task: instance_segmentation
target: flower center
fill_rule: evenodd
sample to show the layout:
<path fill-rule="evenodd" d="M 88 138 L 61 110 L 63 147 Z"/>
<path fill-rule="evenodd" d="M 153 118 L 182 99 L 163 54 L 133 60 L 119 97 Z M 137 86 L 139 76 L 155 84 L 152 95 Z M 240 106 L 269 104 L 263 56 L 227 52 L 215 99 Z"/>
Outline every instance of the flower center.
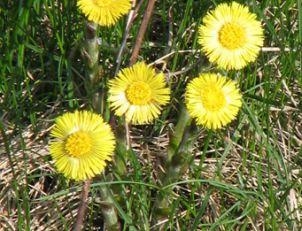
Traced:
<path fill-rule="evenodd" d="M 74 133 L 68 136 L 68 137 L 65 144 L 65 149 L 66 151 L 70 156 L 77 157 L 84 155 L 90 152 L 91 151 L 92 143 L 90 136 L 85 132 L 81 131 L 78 131 Z"/>
<path fill-rule="evenodd" d="M 208 87 L 208 88 L 202 91 L 201 94 L 202 103 L 206 110 L 214 112 L 219 110 L 226 105 L 226 101 L 225 97 L 221 89 L 214 87 Z"/>
<path fill-rule="evenodd" d="M 98 0 L 93 0 L 94 4 L 99 7 L 105 7 L 109 5 L 110 1 Z"/>
<path fill-rule="evenodd" d="M 127 88 L 126 92 L 126 96 L 129 102 L 134 105 L 143 105 L 148 103 L 151 99 L 151 90 L 149 86 L 149 85 L 144 82 L 140 81 L 138 81 L 133 83 Z"/>
<path fill-rule="evenodd" d="M 219 40 L 222 45 L 226 48 L 233 50 L 243 46 L 246 42 L 246 34 L 245 29 L 241 26 L 235 23 L 225 23 L 227 24 L 223 25 L 219 32 Z"/>

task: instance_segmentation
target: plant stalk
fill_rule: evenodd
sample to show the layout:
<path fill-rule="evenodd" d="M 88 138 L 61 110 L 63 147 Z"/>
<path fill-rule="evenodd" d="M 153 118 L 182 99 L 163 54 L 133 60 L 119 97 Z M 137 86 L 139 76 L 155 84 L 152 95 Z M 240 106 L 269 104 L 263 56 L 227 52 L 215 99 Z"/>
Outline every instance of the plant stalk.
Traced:
<path fill-rule="evenodd" d="M 130 65 L 133 65 L 137 60 L 139 53 L 143 40 L 147 27 L 153 11 L 155 2 L 157 0 L 149 0 L 148 3 L 147 8 L 144 15 L 135 43 L 132 54 L 130 58 Z"/>
<path fill-rule="evenodd" d="M 171 138 L 170 139 L 167 152 L 167 160 L 166 158 L 167 163 L 170 163 L 174 154 L 176 154 L 178 150 L 180 144 L 183 138 L 184 132 L 185 134 L 185 129 L 191 124 L 192 120 L 187 111 L 184 105 L 181 105 L 181 109 L 180 114 L 177 125 L 175 126 L 174 131 L 172 131 L 169 138 Z"/>
<path fill-rule="evenodd" d="M 91 180 L 86 180 L 85 182 L 84 180 L 82 191 L 80 204 L 78 210 L 76 221 L 75 225 L 74 223 L 74 227 L 73 231 L 81 231 L 83 228 L 83 223 L 85 216 L 88 204 L 88 196 L 91 183 Z"/>
<path fill-rule="evenodd" d="M 100 114 L 104 114 L 104 108 L 105 104 L 104 101 L 104 96 L 101 91 L 99 93 L 97 88 L 102 76 L 101 73 L 102 73 L 101 68 L 99 64 L 99 44 L 97 35 L 97 31 L 98 25 L 93 22 L 87 21 L 85 29 L 85 46 L 83 52 L 87 65 L 87 75 L 90 81 L 86 81 L 87 92 L 89 95 L 92 91 L 92 105 L 94 110 Z M 108 228 L 108 230 L 119 230 L 118 216 L 113 203 L 112 195 L 109 188 L 105 186 L 100 187 L 101 195 L 102 207 L 101 207 L 103 215 L 104 221 L 104 226 Z M 119 161 L 117 167 L 122 169 L 119 171 L 125 171 L 124 169 L 125 167 L 121 161 Z M 107 178 L 112 176 L 108 176 Z"/>
<path fill-rule="evenodd" d="M 170 156 L 166 164 L 165 168 L 167 171 L 162 177 L 161 181 L 163 186 L 166 186 L 178 179 L 186 172 L 193 158 L 192 154 L 192 150 L 195 142 L 198 136 L 199 132 L 195 124 L 192 120 L 188 114 L 184 105 L 183 104 L 179 119 L 175 130 L 175 134 L 171 138 L 168 149 L 168 152 Z M 154 207 L 154 215 L 153 224 L 157 223 L 160 220 L 169 216 L 171 208 L 171 204 L 173 200 L 173 188 L 169 188 L 163 192 L 159 192 L 156 199 Z"/>
<path fill-rule="evenodd" d="M 101 209 L 104 220 L 104 230 L 116 231 L 120 231 L 120 225 L 115 207 L 113 202 L 114 202 L 112 198 L 113 198 L 109 188 L 105 185 L 99 188 L 101 201 L 98 202 L 101 204 Z"/>

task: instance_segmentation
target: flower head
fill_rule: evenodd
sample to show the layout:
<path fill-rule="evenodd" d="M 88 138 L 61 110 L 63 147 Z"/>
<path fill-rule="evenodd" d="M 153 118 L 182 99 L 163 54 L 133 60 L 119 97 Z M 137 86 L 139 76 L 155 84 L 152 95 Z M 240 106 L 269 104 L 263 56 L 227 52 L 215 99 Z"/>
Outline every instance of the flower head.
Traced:
<path fill-rule="evenodd" d="M 246 66 L 250 62 L 255 60 L 263 43 L 264 38 L 261 23 L 256 19 L 256 15 L 249 12 L 248 7 L 239 4 L 233 1 L 230 5 L 223 3 L 217 6 L 215 10 L 209 12 L 203 19 L 203 24 L 199 28 L 199 35 L 198 42 L 202 45 L 202 49 L 209 58 L 210 62 L 217 63 L 218 66 L 225 69 L 240 69 Z"/>
<path fill-rule="evenodd" d="M 230 80 L 223 76 L 221 76 L 214 74 L 208 73 L 206 74 L 202 74 L 198 77 L 192 80 L 187 86 L 185 95 L 186 101 L 186 105 L 189 113 L 192 117 L 196 119 L 197 124 L 201 124 L 210 129 L 215 129 L 220 128 L 225 125 L 232 121 L 236 116 L 242 104 L 241 99 L 242 97 L 234 81 Z"/>
<path fill-rule="evenodd" d="M 110 160 L 115 147 L 115 139 L 110 127 L 110 126 L 103 121 L 102 117 L 97 114 L 87 111 L 76 111 L 73 113 L 66 113 L 56 119 L 55 124 L 51 131 L 52 140 L 50 144 L 50 152 L 55 164 L 56 168 L 68 178 L 79 180 L 83 180 L 91 178 L 102 171 L 106 165 L 106 160 Z"/>
<path fill-rule="evenodd" d="M 102 26 L 110 26 L 116 23 L 117 20 L 123 15 L 127 14 L 131 7 L 131 5 L 130 0 L 77 0 L 77 5 L 80 9 L 90 21 L 97 23 Z"/>
<path fill-rule="evenodd" d="M 156 74 L 154 69 L 148 66 L 143 62 L 139 62 L 131 67 L 121 70 L 115 78 L 109 82 L 109 93 L 110 95 L 108 99 L 111 105 L 110 106 L 115 110 L 115 114 L 119 116 L 125 115 L 127 122 L 131 122 L 134 124 L 144 124 L 149 123 L 154 119 L 158 117 L 163 106 L 167 104 L 170 99 L 170 89 L 166 87 L 165 78 L 163 73 Z"/>

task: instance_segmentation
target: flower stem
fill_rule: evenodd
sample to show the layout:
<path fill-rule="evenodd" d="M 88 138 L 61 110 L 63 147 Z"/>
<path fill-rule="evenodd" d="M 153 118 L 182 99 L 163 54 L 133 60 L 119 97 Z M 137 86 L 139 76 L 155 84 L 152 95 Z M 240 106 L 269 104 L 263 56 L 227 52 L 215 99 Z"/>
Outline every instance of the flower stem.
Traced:
<path fill-rule="evenodd" d="M 184 105 L 181 105 L 181 110 L 177 125 L 175 127 L 174 131 L 171 133 L 170 138 L 169 144 L 167 152 L 167 163 L 171 162 L 172 158 L 175 153 L 177 153 L 177 150 L 183 138 L 183 134 L 184 134 L 186 128 L 191 125 L 192 120 L 187 111 Z"/>
<path fill-rule="evenodd" d="M 76 222 L 74 225 L 74 227 L 73 231 L 81 231 L 83 227 L 83 221 L 86 213 L 88 202 L 88 197 L 91 181 L 92 180 L 86 180 L 83 185 L 81 197 L 81 200 L 79 206 L 77 215 Z"/>
<path fill-rule="evenodd" d="M 163 186 L 165 186 L 171 183 L 179 178 L 186 172 L 193 157 L 192 155 L 192 149 L 197 138 L 199 133 L 195 123 L 193 123 L 183 104 L 179 120 L 176 126 L 175 133 L 171 138 L 168 149 L 169 156 L 165 166 L 166 174 L 162 176 L 161 182 Z M 169 188 L 162 192 L 159 192 L 156 199 L 154 208 L 155 214 L 153 221 L 153 223 L 158 221 L 159 219 L 166 218 L 170 213 L 172 199 L 173 188 Z"/>
<path fill-rule="evenodd" d="M 127 168 L 126 170 L 126 165 L 128 153 L 127 154 L 129 147 L 130 143 L 127 139 L 129 131 L 126 130 L 124 126 L 120 125 L 119 125 L 115 127 L 116 133 L 116 139 L 117 143 L 116 147 L 114 160 L 115 164 L 114 165 L 116 169 L 116 172 L 120 175 L 118 176 L 123 176 L 126 174 Z"/>
<path fill-rule="evenodd" d="M 84 49 L 82 50 L 82 54 L 85 60 L 87 68 L 86 70 L 86 74 L 88 78 L 85 84 L 86 88 L 86 91 L 91 98 L 93 109 L 100 114 L 104 114 L 104 96 L 102 92 L 98 91 L 97 87 L 99 82 L 102 77 L 102 69 L 99 63 L 99 44 L 97 35 L 97 31 L 98 25 L 91 21 L 87 21 L 85 27 L 85 36 Z"/>
<path fill-rule="evenodd" d="M 93 22 L 89 21 L 86 22 L 85 31 L 85 47 L 84 54 L 88 68 L 87 69 L 89 78 L 91 83 L 95 83 L 98 81 L 98 77 L 99 71 L 98 73 L 99 63 L 98 64 L 99 56 L 99 45 L 97 35 L 97 29 L 98 25 Z"/>
<path fill-rule="evenodd" d="M 101 78 L 101 68 L 99 64 L 99 44 L 97 34 L 97 29 L 98 25 L 93 22 L 87 21 L 85 29 L 85 47 L 83 51 L 87 65 L 87 74 L 89 78 L 86 82 L 87 92 L 92 97 L 92 105 L 94 110 L 100 114 L 104 114 L 104 108 L 105 104 L 104 100 L 104 96 L 102 92 L 98 92 L 98 84 Z M 103 206 L 101 208 L 104 220 L 104 225 L 110 230 L 114 231 L 119 229 L 118 216 L 114 206 L 113 201 L 112 195 L 109 188 L 105 186 L 100 188 L 101 193 L 101 197 L 100 199 Z M 124 169 L 125 167 L 123 162 L 118 158 L 118 166 L 117 166 L 120 171 L 125 171 Z M 111 177 L 108 175 L 105 180 Z"/>
<path fill-rule="evenodd" d="M 108 187 L 107 186 L 103 186 L 99 189 L 100 191 L 101 201 L 99 202 L 101 205 L 102 212 L 104 220 L 104 224 L 105 228 L 104 230 L 116 231 L 120 231 L 120 225 L 118 219 L 117 213 L 113 202 L 112 195 Z"/>

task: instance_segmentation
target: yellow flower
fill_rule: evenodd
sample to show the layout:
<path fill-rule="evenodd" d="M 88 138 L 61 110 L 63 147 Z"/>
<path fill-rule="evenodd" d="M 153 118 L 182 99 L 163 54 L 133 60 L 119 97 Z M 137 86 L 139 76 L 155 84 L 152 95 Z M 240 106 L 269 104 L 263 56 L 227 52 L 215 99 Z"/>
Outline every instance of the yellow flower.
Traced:
<path fill-rule="evenodd" d="M 125 115 L 126 121 L 135 124 L 144 124 L 149 123 L 154 119 L 158 117 L 163 106 L 167 104 L 170 99 L 170 89 L 166 87 L 164 74 L 160 73 L 156 74 L 154 69 L 147 66 L 144 62 L 140 62 L 130 67 L 124 69 L 118 73 L 118 76 L 109 82 L 109 93 L 110 95 L 108 99 L 110 103 L 111 108 L 115 110 L 115 114 L 119 116 Z"/>
<path fill-rule="evenodd" d="M 50 152 L 58 171 L 62 173 L 68 178 L 79 180 L 89 179 L 98 174 L 106 167 L 106 160 L 110 160 L 115 147 L 115 139 L 113 134 L 109 125 L 104 122 L 101 116 L 88 111 L 76 111 L 73 113 L 66 113 L 56 119 L 55 124 L 51 131 L 52 139 L 50 143 Z"/>
<path fill-rule="evenodd" d="M 102 26 L 110 26 L 116 23 L 117 20 L 123 15 L 127 14 L 131 7 L 131 5 L 130 0 L 77 0 L 77 5 L 80 9 L 90 21 L 97 23 Z"/>
<path fill-rule="evenodd" d="M 246 66 L 249 62 L 253 62 L 258 55 L 261 46 L 263 46 L 263 41 L 264 37 L 261 23 L 256 19 L 256 15 L 249 12 L 248 7 L 239 4 L 233 1 L 230 5 L 223 3 L 217 6 L 217 7 L 214 11 L 210 11 L 203 19 L 203 25 L 200 26 L 198 30 L 199 34 L 198 41 L 202 46 L 202 49 L 208 57 L 211 62 L 215 63 L 220 67 L 226 69 L 240 69 Z"/>
<path fill-rule="evenodd" d="M 201 124 L 208 128 L 213 129 L 218 129 L 232 121 L 236 116 L 242 104 L 241 100 L 242 96 L 234 81 L 229 80 L 225 77 L 210 73 L 205 74 L 200 75 L 189 83 L 186 89 L 185 97 L 186 99 L 186 105 L 189 113 L 192 117 L 196 119 L 196 124 Z"/>

